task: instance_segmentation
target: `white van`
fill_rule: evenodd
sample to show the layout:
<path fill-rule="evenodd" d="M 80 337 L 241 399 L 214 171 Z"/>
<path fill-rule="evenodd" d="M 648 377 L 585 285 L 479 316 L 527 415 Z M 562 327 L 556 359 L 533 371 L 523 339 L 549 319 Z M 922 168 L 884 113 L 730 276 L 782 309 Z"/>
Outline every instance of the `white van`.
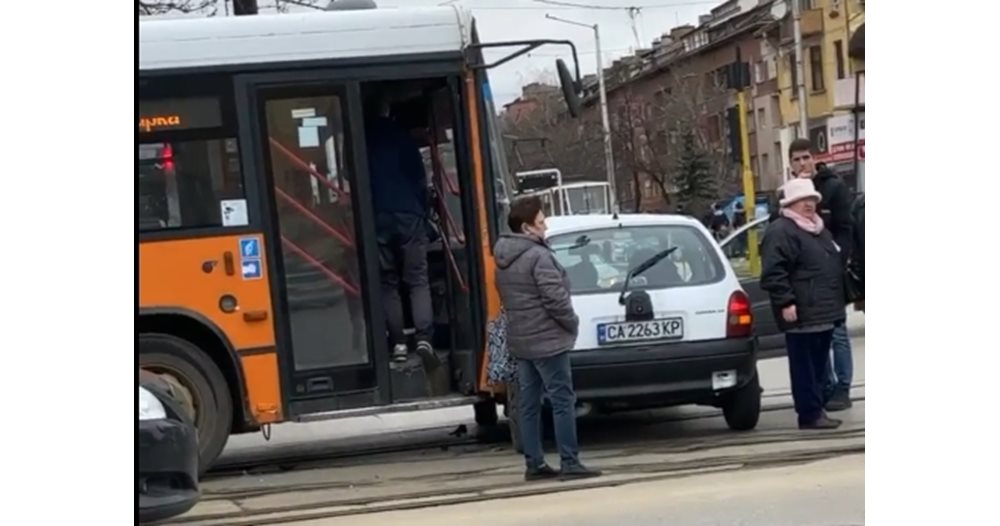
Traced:
<path fill-rule="evenodd" d="M 644 408 L 696 404 L 722 407 L 728 427 L 735 430 L 753 429 L 759 420 L 761 393 L 756 369 L 757 347 L 753 331 L 750 303 L 725 255 L 704 225 L 687 216 L 645 215 L 585 215 L 547 218 L 548 242 L 570 277 L 573 306 L 580 319 L 579 337 L 572 353 L 573 376 L 579 402 L 603 410 Z"/>

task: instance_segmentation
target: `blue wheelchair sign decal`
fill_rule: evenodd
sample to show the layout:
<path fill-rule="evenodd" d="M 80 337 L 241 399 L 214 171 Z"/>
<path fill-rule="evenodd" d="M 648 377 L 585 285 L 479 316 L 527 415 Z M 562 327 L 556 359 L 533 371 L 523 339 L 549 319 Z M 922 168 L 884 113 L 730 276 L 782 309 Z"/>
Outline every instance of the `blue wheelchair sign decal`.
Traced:
<path fill-rule="evenodd" d="M 254 258 L 260 258 L 260 246 L 257 238 L 241 238 L 239 241 L 239 246 L 241 259 Z"/>

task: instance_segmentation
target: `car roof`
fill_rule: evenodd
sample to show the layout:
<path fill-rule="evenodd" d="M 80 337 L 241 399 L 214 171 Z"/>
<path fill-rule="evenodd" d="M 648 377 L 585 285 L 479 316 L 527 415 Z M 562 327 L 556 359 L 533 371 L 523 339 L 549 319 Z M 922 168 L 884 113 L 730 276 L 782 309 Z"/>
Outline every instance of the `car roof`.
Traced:
<path fill-rule="evenodd" d="M 547 235 L 556 235 L 567 233 L 608 228 L 644 226 L 689 226 L 702 227 L 701 223 L 690 216 L 667 214 L 621 214 L 615 215 L 607 214 L 595 215 L 556 216 L 546 217 Z"/>

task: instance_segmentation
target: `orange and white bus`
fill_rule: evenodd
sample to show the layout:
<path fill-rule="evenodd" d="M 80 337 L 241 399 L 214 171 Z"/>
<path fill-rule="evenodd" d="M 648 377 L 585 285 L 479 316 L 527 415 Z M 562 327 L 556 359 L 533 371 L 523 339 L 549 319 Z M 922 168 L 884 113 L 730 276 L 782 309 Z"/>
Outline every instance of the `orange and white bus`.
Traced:
<path fill-rule="evenodd" d="M 255 431 L 268 424 L 467 404 L 473 406 L 479 424 L 497 422 L 497 398 L 485 380 L 486 325 L 498 312 L 490 248 L 501 227 L 509 184 L 486 71 L 543 44 L 571 44 L 557 40 L 479 44 L 471 13 L 455 6 L 413 9 L 376 9 L 244 17 L 141 21 L 139 28 L 137 163 L 137 236 L 139 268 L 137 366 L 168 379 L 195 414 L 203 470 L 220 454 L 230 434 Z M 438 239 L 431 243 L 428 255 L 434 307 L 435 347 L 441 353 L 445 374 L 427 376 L 419 364 L 391 365 L 379 284 L 372 192 L 397 190 L 369 187 L 363 105 L 371 96 L 390 101 L 394 117 L 418 139 L 425 159 Z M 571 109 L 576 103 L 580 77 L 558 63 Z M 484 62 L 483 48 L 507 46 L 513 51 L 492 65 Z"/>

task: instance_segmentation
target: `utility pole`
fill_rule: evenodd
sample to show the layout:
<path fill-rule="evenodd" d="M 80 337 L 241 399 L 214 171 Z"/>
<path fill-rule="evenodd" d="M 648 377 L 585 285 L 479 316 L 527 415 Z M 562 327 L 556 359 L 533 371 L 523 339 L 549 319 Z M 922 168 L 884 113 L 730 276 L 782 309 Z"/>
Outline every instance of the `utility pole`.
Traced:
<path fill-rule="evenodd" d="M 750 154 L 747 113 L 746 89 L 750 87 L 750 70 L 749 63 L 742 62 L 741 49 L 736 47 L 736 61 L 731 65 L 727 76 L 729 88 L 736 90 L 736 102 L 735 115 L 730 114 L 729 123 L 730 142 L 732 146 L 734 158 L 740 162 L 744 200 L 744 209 L 747 223 L 753 222 L 756 209 L 756 196 L 753 173 L 750 161 Z M 750 270 L 752 276 L 759 276 L 761 271 L 761 263 L 758 257 L 757 229 L 748 229 L 747 233 L 747 254 Z"/>
<path fill-rule="evenodd" d="M 800 0 L 789 0 L 792 5 L 795 62 L 794 66 L 797 80 L 796 88 L 798 100 L 799 126 L 799 137 L 808 137 L 808 122 L 807 104 L 803 55 L 803 48 L 801 26 L 801 7 Z"/>
<path fill-rule="evenodd" d="M 546 14 L 547 19 L 553 20 L 569 24 L 592 29 L 594 33 L 596 62 L 601 113 L 606 174 L 612 198 L 611 209 L 614 214 L 618 212 L 618 198 L 612 142 L 608 110 L 607 98 L 601 49 L 599 24 L 586 24 Z"/>

